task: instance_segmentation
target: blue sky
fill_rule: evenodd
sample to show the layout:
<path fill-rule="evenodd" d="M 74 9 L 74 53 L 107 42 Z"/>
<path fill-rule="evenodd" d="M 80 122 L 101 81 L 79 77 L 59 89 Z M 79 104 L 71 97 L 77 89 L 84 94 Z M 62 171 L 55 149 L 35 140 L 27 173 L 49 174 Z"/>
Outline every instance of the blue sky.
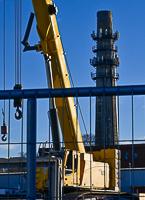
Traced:
<path fill-rule="evenodd" d="M 145 0 L 62 0 L 54 0 L 57 6 L 59 11 L 57 18 L 61 35 L 74 81 L 75 86 L 95 86 L 95 83 L 91 79 L 90 75 L 93 70 L 89 63 L 89 59 L 93 57 L 92 46 L 95 45 L 90 36 L 93 30 L 96 30 L 96 15 L 97 11 L 106 9 L 112 11 L 113 15 L 114 31 L 118 30 L 120 33 L 120 38 L 117 43 L 119 51 L 120 63 L 119 71 L 120 79 L 118 83 L 120 85 L 145 84 L 145 25 L 144 27 L 145 20 Z M 24 88 L 42 88 L 47 87 L 45 68 L 41 54 L 34 52 L 30 52 L 28 53 L 22 54 L 22 80 Z M 6 62 L 6 69 L 7 73 L 6 78 L 6 85 L 7 89 L 13 88 L 14 84 L 14 6 L 14 1 L 6 0 L 6 55 L 7 53 Z M 120 131 L 121 139 L 131 139 L 131 97 L 122 97 L 120 101 Z M 136 97 L 134 106 L 135 118 L 135 136 L 139 139 L 144 138 L 145 126 L 145 101 L 144 97 Z M 38 125 L 38 133 L 39 131 L 38 139 L 46 141 L 47 137 L 48 128 L 47 109 L 47 101 L 39 102 L 39 111 L 41 118 Z M 30 0 L 23 0 L 23 16 L 22 25 L 24 34 L 29 15 L 33 8 Z M 14 124 L 11 129 L 11 141 L 18 141 L 21 124 L 12 119 L 10 124 Z M 85 113 L 85 119 L 89 130 L 89 115 L 86 114 L 86 107 L 89 112 L 89 101 L 81 100 L 83 112 Z M 35 23 L 34 23 L 30 40 L 32 44 L 37 43 L 39 39 L 37 35 Z M 2 58 L 3 48 L 0 48 L 0 65 L 2 66 L 0 70 L 3 75 L 3 56 Z M 0 23 L 3 22 L 2 16 L 3 8 L 3 0 L 0 0 Z M 3 35 L 3 27 L 0 25 L 0 42 L 2 45 Z M 0 89 L 3 89 L 3 77 L 1 74 L 0 82 Z M 12 110 L 12 118 L 14 118 L 14 110 Z M 94 115 L 94 111 L 92 111 L 92 115 Z M 24 119 L 24 123 L 26 123 L 26 119 Z M 94 122 L 92 122 L 92 126 L 94 126 Z"/>

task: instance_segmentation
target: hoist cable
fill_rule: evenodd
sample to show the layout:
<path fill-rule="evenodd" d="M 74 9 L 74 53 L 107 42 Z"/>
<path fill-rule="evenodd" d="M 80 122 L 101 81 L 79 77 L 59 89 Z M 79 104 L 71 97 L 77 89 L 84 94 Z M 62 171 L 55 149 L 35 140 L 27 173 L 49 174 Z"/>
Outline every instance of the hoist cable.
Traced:
<path fill-rule="evenodd" d="M 68 72 L 70 76 L 70 80 L 73 88 L 75 86 L 71 72 L 68 62 L 66 55 L 66 52 L 64 51 L 64 56 L 66 61 L 67 69 L 68 67 Z M 80 113 L 80 114 L 82 121 L 86 134 L 88 134 L 87 128 L 86 125 L 82 111 L 79 101 L 78 102 L 78 106 Z M 63 42 L 62 45 L 63 47 Z M 64 46 L 63 49 L 64 50 Z"/>
<path fill-rule="evenodd" d="M 20 0 L 18 0 L 18 83 L 20 83 Z"/>
<path fill-rule="evenodd" d="M 16 78 L 17 82 L 15 83 L 18 83 L 18 65 L 19 67 L 18 62 L 18 1 L 17 0 L 15 1 L 16 3 L 16 68 L 17 66 L 16 71 Z"/>
<path fill-rule="evenodd" d="M 22 69 L 21 71 L 22 65 L 22 57 L 21 44 L 22 28 L 22 0 L 20 0 L 20 42 L 19 40 L 20 44 L 19 42 L 20 48 L 20 84 L 22 81 Z"/>
<path fill-rule="evenodd" d="M 22 23 L 21 24 L 22 18 L 22 0 L 15 0 L 15 5 L 14 3 L 15 9 L 15 84 L 21 84 L 21 43 Z"/>
<path fill-rule="evenodd" d="M 18 43 L 19 49 L 18 48 L 19 56 L 19 71 L 18 69 L 19 77 L 19 82 L 21 85 L 21 56 L 22 58 L 21 49 L 21 42 L 22 28 L 22 0 L 19 0 L 19 6 L 18 10 L 19 10 L 18 22 L 19 26 L 18 27 L 18 34 L 19 32 L 18 41 L 19 39 Z"/>
<path fill-rule="evenodd" d="M 5 91 L 6 87 L 6 23 L 5 25 L 6 21 L 6 11 L 5 6 L 6 8 L 5 4 L 5 0 L 3 2 L 3 82 L 4 80 L 3 85 Z M 5 118 L 6 104 L 5 100 L 4 99 L 3 112 L 3 122 L 5 122 Z"/>
<path fill-rule="evenodd" d="M 22 1 L 20 0 L 16 0 L 14 1 L 15 19 L 15 84 L 14 89 L 22 89 L 21 80 L 21 42 L 22 22 L 21 24 L 22 18 Z M 14 107 L 16 108 L 15 117 L 18 121 L 19 120 L 21 119 L 23 114 L 21 110 L 22 104 L 22 99 L 20 98 L 18 99 L 14 99 Z"/>
<path fill-rule="evenodd" d="M 16 71 L 17 75 L 17 83 L 19 83 L 19 4 L 18 6 L 19 0 L 16 0 L 16 5 L 17 13 L 16 11 L 17 19 L 16 17 L 17 22 L 16 20 L 17 25 L 16 29 L 17 33 L 17 39 L 16 37 L 17 43 L 17 47 L 16 45 L 17 53 L 16 51 L 17 57 L 17 61 L 16 59 L 17 65 L 17 73 Z"/>
<path fill-rule="evenodd" d="M 16 40 L 17 36 L 17 22 L 16 24 L 17 20 L 17 12 L 16 8 L 17 10 L 16 5 L 16 1 L 14 1 L 14 6 L 15 20 L 15 85 L 17 82 L 17 73 L 16 75 L 17 69 L 17 48 L 16 50 L 17 44 L 17 38 Z"/>
<path fill-rule="evenodd" d="M 18 83 L 20 83 L 20 0 L 18 0 L 18 45 L 17 43 L 18 47 L 17 46 L 18 49 Z"/>

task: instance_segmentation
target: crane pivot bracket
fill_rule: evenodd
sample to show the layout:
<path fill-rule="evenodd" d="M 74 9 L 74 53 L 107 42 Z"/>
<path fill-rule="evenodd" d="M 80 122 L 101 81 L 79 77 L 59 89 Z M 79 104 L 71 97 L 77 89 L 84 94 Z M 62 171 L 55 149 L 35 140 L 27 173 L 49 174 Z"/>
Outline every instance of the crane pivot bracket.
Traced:
<path fill-rule="evenodd" d="M 24 45 L 24 49 L 22 50 L 25 51 L 23 52 L 30 51 L 34 50 L 39 51 L 40 47 L 39 46 L 41 45 L 37 44 L 39 45 L 35 45 L 31 46 L 29 43 L 29 38 L 33 23 L 34 19 L 34 13 L 31 13 L 29 19 L 26 30 L 23 40 L 21 43 Z"/>

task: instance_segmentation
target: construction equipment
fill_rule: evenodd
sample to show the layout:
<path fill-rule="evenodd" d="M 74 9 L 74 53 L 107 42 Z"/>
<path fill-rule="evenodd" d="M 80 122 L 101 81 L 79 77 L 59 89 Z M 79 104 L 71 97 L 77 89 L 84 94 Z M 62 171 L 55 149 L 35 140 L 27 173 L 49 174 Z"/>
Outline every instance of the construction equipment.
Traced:
<path fill-rule="evenodd" d="M 63 182 L 65 189 L 73 187 L 73 190 L 78 187 L 82 189 L 110 189 L 115 191 L 119 191 L 118 176 L 118 164 L 119 154 L 118 150 L 114 149 L 109 149 L 97 151 L 94 151 L 86 153 L 78 120 L 74 99 L 69 97 L 70 98 L 60 98 L 50 99 L 50 118 L 52 130 L 53 145 L 55 151 L 60 151 L 60 146 L 57 145 L 60 144 L 59 129 L 58 120 L 60 125 L 65 147 L 62 158 L 63 162 L 62 166 L 63 172 L 62 171 Z M 33 46 L 30 46 L 28 39 L 32 25 L 34 14 L 31 14 L 23 42 L 24 47 L 24 51 L 35 50 L 43 54 L 45 60 L 47 77 L 48 81 L 48 87 L 55 88 L 70 88 L 71 86 L 67 69 L 65 57 L 60 36 L 56 19 L 57 9 L 54 4 L 52 0 L 32 0 L 32 2 L 37 22 L 37 31 L 40 38 L 40 43 Z M 48 174 L 39 169 L 37 175 L 37 189 L 42 192 L 46 186 L 42 181 L 46 182 L 46 177 Z M 44 175 L 44 178 L 41 177 Z"/>

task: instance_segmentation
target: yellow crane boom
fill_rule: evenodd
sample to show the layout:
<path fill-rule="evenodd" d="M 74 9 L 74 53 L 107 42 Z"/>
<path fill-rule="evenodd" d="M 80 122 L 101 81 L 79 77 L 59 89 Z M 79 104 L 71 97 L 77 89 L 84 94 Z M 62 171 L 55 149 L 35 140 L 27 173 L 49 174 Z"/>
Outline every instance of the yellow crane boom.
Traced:
<path fill-rule="evenodd" d="M 64 183 L 63 182 L 64 187 L 78 186 L 83 188 L 91 187 L 96 189 L 109 188 L 113 189 L 118 187 L 115 178 L 117 173 L 116 166 L 116 158 L 113 163 L 109 159 L 116 153 L 115 149 L 112 153 L 111 149 L 105 150 L 105 159 L 103 156 L 102 152 L 98 151 L 90 152 L 86 153 L 78 120 L 75 103 L 73 97 L 65 98 L 61 97 L 61 98 L 50 99 L 50 105 L 52 106 L 52 110 L 54 109 L 58 115 L 65 146 L 63 161 L 63 170 L 62 174 Z M 57 88 L 70 88 L 71 86 L 68 73 L 62 44 L 57 23 L 56 16 L 56 9 L 54 4 L 52 0 L 32 0 L 33 5 L 37 23 L 37 29 L 40 40 L 39 44 L 34 46 L 30 46 L 27 40 L 29 35 L 30 29 L 33 19 L 33 13 L 30 17 L 27 30 L 24 38 L 23 43 L 25 47 L 24 51 L 27 50 L 33 50 L 35 49 L 43 53 L 45 59 L 48 84 L 48 87 Z M 37 186 L 38 190 L 42 190 L 42 186 L 46 180 L 50 178 L 43 176 L 45 180 L 40 181 L 40 178 L 42 178 L 42 172 L 36 174 L 39 176 Z M 58 129 L 59 128 L 55 128 L 55 124 L 53 122 L 52 131 L 52 137 L 54 136 Z M 57 151 L 57 144 L 59 143 L 54 140 L 53 143 Z M 108 162 L 105 161 L 106 157 L 107 153 Z M 54 120 L 55 122 L 58 120 Z"/>
<path fill-rule="evenodd" d="M 53 81 L 53 87 L 56 88 L 70 88 L 70 84 L 69 75 L 67 69 L 64 53 L 60 36 L 56 19 L 55 11 L 56 11 L 52 0 L 32 0 L 37 22 L 37 28 L 40 39 L 40 49 L 44 55 L 48 56 L 50 58 L 51 62 L 51 66 Z M 81 132 L 77 117 L 75 104 L 73 98 L 56 98 L 55 101 L 61 128 L 66 149 L 79 151 L 80 153 L 84 153 L 85 151 Z"/>

